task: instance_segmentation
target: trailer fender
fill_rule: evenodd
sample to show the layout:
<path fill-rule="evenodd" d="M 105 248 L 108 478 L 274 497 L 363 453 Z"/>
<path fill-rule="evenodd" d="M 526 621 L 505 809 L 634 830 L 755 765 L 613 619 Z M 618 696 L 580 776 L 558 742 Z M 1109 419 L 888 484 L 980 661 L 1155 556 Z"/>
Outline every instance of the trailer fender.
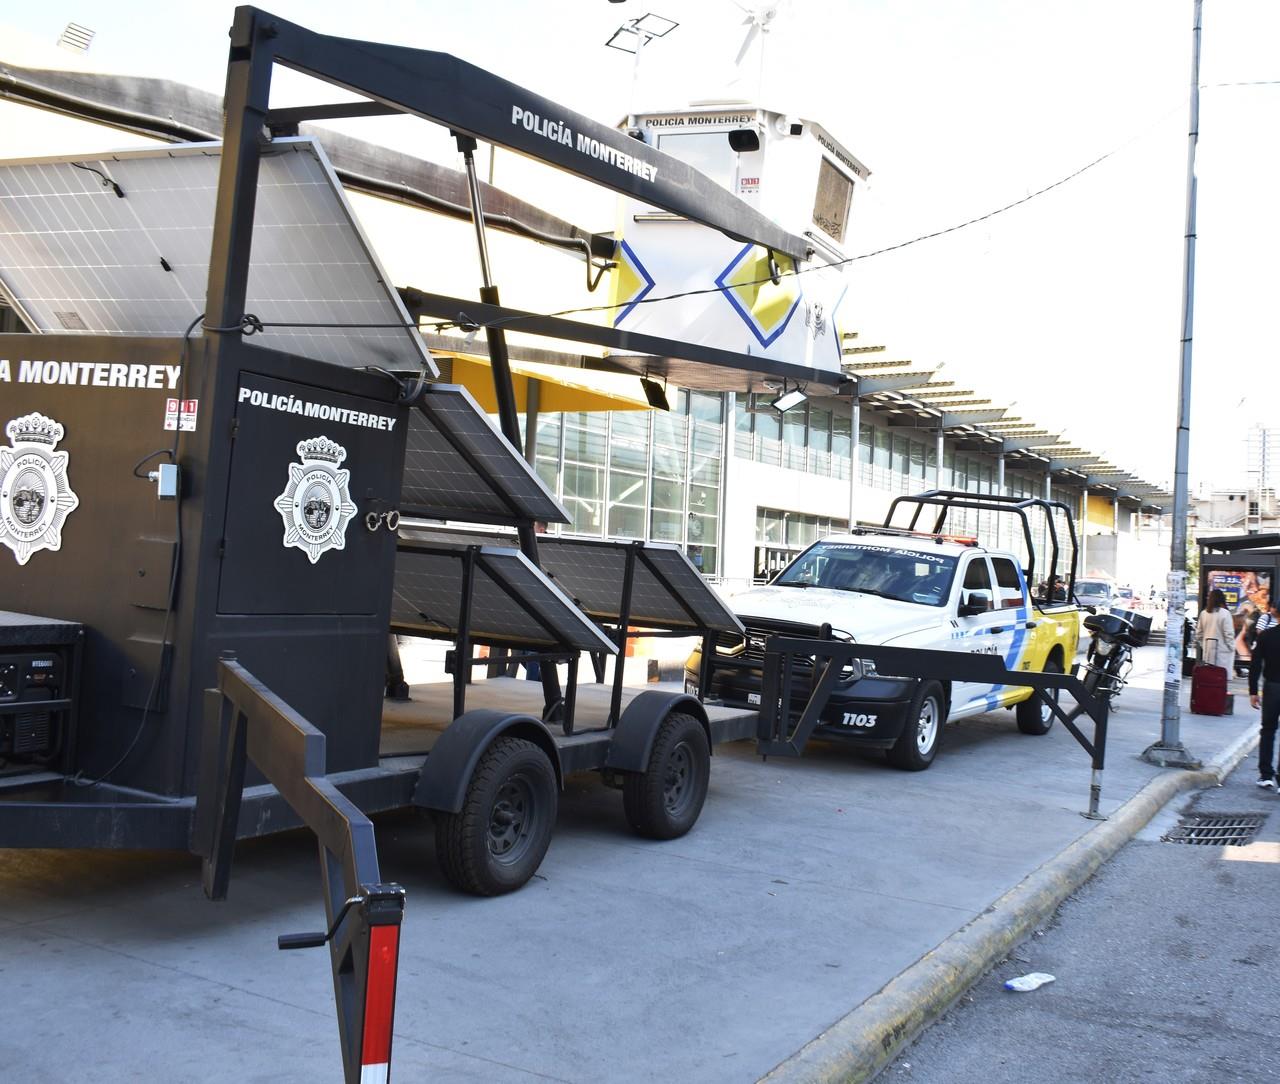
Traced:
<path fill-rule="evenodd" d="M 530 715 L 509 713 L 490 709 L 478 709 L 464 714 L 450 724 L 441 734 L 423 764 L 413 795 L 413 805 L 443 813 L 458 813 L 462 810 L 468 785 L 484 752 L 500 736 L 509 735 L 530 741 L 542 749 L 551 761 L 558 786 L 563 789 L 563 768 L 553 737 L 545 724 Z"/>
<path fill-rule="evenodd" d="M 659 690 L 646 690 L 634 698 L 623 711 L 607 753 L 605 767 L 619 771 L 642 772 L 647 768 L 658 729 L 669 715 L 676 712 L 690 715 L 698 720 L 707 736 L 709 751 L 712 743 L 709 722 L 705 709 L 697 698 L 682 692 L 678 693 Z"/>

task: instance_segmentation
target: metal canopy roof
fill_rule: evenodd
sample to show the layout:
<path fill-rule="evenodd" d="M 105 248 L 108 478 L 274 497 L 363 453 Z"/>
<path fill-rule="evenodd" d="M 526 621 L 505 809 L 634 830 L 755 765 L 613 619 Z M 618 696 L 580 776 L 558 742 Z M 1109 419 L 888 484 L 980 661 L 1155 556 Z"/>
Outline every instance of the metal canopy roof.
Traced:
<path fill-rule="evenodd" d="M 451 639 L 459 634 L 467 564 L 471 561 L 474 576 L 468 618 L 469 633 L 476 641 L 515 647 L 541 647 L 616 654 L 616 646 L 547 576 L 516 549 L 451 543 L 402 540 L 398 545 L 391 614 L 392 629 L 399 632 Z"/>
<path fill-rule="evenodd" d="M 209 143 L 114 153 L 90 158 L 43 158 L 0 163 L 0 288 L 29 326 L 39 332 L 179 336 L 205 307 L 221 145 Z M 312 139 L 275 140 L 263 153 L 249 271 L 247 310 L 265 323 L 310 325 L 268 328 L 262 333 L 264 346 L 344 366 L 436 373 L 428 352 L 356 222 L 323 151 Z M 325 324 L 386 325 L 334 328 Z"/>
<path fill-rule="evenodd" d="M 410 411 L 401 499 L 401 514 L 426 518 L 513 525 L 538 521 L 568 523 L 571 518 L 526 460 L 519 455 L 483 414 L 465 388 L 453 385 L 427 385 L 417 409 Z"/>
<path fill-rule="evenodd" d="M 1010 413 L 1012 406 L 1003 406 L 973 390 L 957 387 L 955 380 L 934 380 L 942 364 L 916 369 L 910 361 L 869 360 L 865 355 L 882 352 L 885 347 L 865 346 L 845 349 L 848 355 L 841 368 L 847 380 L 835 393 L 856 396 L 864 408 L 885 417 L 890 427 L 944 432 L 959 440 L 958 450 L 1008 456 L 1038 470 L 1067 476 L 1074 485 L 1089 485 L 1114 490 L 1117 499 L 1138 501 L 1141 508 L 1160 510 L 1157 501 L 1168 502 L 1168 494 L 1103 461 L 1100 456 L 1071 444 L 1059 435 L 1051 434 L 1033 421 Z M 857 339 L 857 332 L 846 332 L 845 341 Z M 811 394 L 828 394 L 828 389 L 810 389 Z"/>

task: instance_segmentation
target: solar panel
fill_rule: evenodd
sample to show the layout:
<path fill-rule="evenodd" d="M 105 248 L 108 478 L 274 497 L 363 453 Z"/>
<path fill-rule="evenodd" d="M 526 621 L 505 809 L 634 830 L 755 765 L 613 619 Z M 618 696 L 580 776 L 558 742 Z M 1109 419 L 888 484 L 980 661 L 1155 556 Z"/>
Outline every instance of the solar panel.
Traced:
<path fill-rule="evenodd" d="M 665 543 L 630 543 L 558 538 L 539 540 L 540 564 L 567 593 L 591 616 L 603 621 L 619 620 L 628 549 L 636 550 L 629 623 L 640 627 L 743 632 L 739 621 L 678 547 Z"/>
<path fill-rule="evenodd" d="M 178 336 L 205 307 L 220 159 L 220 143 L 181 145 L 79 158 L 66 157 L 0 162 L 0 288 L 29 326 L 40 332 Z M 308 138 L 277 139 L 262 153 L 246 306 L 265 323 L 398 325 L 356 328 L 311 327 L 266 329 L 257 340 L 268 347 L 348 367 L 376 366 L 397 371 L 437 371 L 411 320 L 372 251 L 319 144 Z"/>
<path fill-rule="evenodd" d="M 538 540 L 540 566 L 584 611 L 598 621 L 615 622 L 619 619 L 628 548 L 636 551 L 629 623 L 638 627 L 723 631 L 743 634 L 742 624 L 677 546 L 667 543 L 622 542 L 543 536 Z M 443 527 L 403 525 L 399 531 L 402 541 L 452 545 L 516 546 L 514 536 Z"/>
<path fill-rule="evenodd" d="M 397 554 L 392 606 L 392 626 L 399 631 L 452 638 L 458 634 L 465 558 L 469 548 L 476 560 L 469 628 L 474 639 L 501 645 L 616 653 L 614 644 L 537 568 L 517 550 L 485 546 L 471 547 L 441 543 L 400 543 Z"/>
<path fill-rule="evenodd" d="M 402 514 L 426 518 L 512 525 L 531 522 L 569 522 L 568 514 L 523 457 L 506 440 L 481 411 L 465 387 L 435 383 L 426 387 L 418 408 L 410 412 L 401 503 Z"/>

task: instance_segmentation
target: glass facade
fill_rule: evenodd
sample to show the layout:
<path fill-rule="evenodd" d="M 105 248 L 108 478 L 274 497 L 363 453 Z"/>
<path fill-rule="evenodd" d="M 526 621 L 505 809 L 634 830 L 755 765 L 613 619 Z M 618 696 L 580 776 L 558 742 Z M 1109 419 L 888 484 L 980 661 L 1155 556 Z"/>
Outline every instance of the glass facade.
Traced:
<path fill-rule="evenodd" d="M 821 538 L 848 530 L 848 520 L 798 513 L 774 508 L 756 507 L 756 539 L 754 577 L 756 582 L 768 582 L 798 554 Z"/>
<path fill-rule="evenodd" d="M 682 390 L 670 411 L 546 414 L 539 417 L 536 464 L 537 472 L 565 506 L 572 523 L 549 526 L 550 532 L 568 535 L 670 542 L 680 546 L 705 576 L 716 577 L 720 574 L 720 531 L 724 442 L 724 396 Z"/>
<path fill-rule="evenodd" d="M 935 487 L 937 445 L 934 432 L 891 428 L 864 412 L 858 431 L 854 466 L 850 409 L 848 402 L 811 400 L 784 414 L 747 412 L 745 396 L 683 390 L 673 396 L 672 411 L 546 414 L 539 421 L 536 470 L 569 511 L 572 523 L 551 531 L 582 536 L 671 542 L 681 547 L 704 574 L 717 579 L 722 573 L 723 464 L 730 431 L 735 456 L 847 482 L 854 468 L 862 485 L 890 494 L 912 493 Z M 758 506 L 755 546 L 755 577 L 769 577 L 820 535 L 847 529 L 847 521 Z M 941 488 L 990 493 L 998 475 L 994 458 L 945 448 L 939 482 Z M 965 510 L 949 523 L 949 529 L 1020 553 L 1026 546 L 1014 517 Z M 1044 474 L 1017 472 L 1010 461 L 1005 477 L 1005 491 L 1014 496 L 1043 496 Z M 1051 496 L 1066 503 L 1079 519 L 1079 491 L 1055 486 Z M 1047 525 L 1032 521 L 1038 551 L 1049 552 Z M 1061 547 L 1066 547 L 1064 518 L 1056 523 Z"/>

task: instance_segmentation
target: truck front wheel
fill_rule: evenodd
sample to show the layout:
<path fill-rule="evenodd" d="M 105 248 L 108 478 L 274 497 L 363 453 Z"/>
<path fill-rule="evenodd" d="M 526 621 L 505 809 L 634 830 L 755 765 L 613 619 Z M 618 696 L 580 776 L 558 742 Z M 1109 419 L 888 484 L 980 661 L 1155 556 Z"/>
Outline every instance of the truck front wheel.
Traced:
<path fill-rule="evenodd" d="M 917 690 L 909 708 L 903 730 L 893 747 L 886 752 L 888 762 L 896 768 L 907 771 L 922 771 L 929 768 L 935 758 L 940 743 L 945 722 L 945 701 L 942 688 L 937 682 L 923 682 Z"/>

